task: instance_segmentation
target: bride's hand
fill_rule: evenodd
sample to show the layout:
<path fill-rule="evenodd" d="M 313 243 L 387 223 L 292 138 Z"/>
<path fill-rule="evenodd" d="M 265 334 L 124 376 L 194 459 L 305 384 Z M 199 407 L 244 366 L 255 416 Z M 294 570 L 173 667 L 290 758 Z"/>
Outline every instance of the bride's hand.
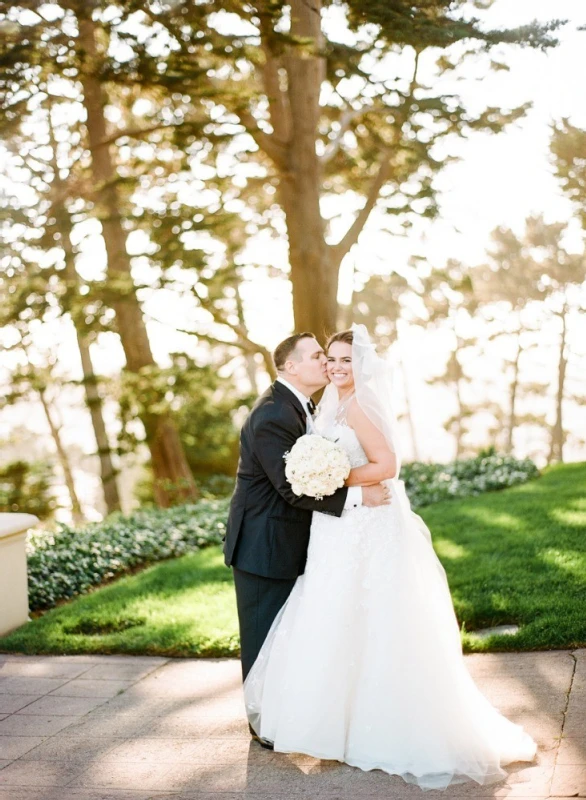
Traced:
<path fill-rule="evenodd" d="M 362 497 L 363 505 L 369 507 L 375 507 L 390 504 L 391 502 L 391 493 L 389 487 L 383 484 L 379 483 L 372 486 L 364 486 L 362 489 Z"/>

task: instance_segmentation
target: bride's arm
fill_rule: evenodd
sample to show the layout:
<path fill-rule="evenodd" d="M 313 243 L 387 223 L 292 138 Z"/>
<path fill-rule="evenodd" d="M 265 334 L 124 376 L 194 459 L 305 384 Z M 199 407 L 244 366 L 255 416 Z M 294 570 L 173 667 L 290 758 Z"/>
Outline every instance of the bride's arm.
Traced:
<path fill-rule="evenodd" d="M 364 451 L 369 460 L 368 464 L 352 469 L 345 483 L 346 486 L 367 486 L 394 477 L 396 473 L 396 457 L 389 448 L 383 435 L 369 419 L 359 405 L 356 400 L 352 400 L 347 412 L 347 423 L 353 428 Z"/>

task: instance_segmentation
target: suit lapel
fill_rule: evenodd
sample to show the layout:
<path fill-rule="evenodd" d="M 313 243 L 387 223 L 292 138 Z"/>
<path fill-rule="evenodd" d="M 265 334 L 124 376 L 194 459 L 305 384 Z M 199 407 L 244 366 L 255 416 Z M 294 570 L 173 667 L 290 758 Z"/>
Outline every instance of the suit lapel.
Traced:
<path fill-rule="evenodd" d="M 278 397 L 280 401 L 286 402 L 292 405 L 298 413 L 302 421 L 307 425 L 307 417 L 306 412 L 298 398 L 283 384 L 278 381 L 275 381 L 272 386 L 275 399 Z"/>

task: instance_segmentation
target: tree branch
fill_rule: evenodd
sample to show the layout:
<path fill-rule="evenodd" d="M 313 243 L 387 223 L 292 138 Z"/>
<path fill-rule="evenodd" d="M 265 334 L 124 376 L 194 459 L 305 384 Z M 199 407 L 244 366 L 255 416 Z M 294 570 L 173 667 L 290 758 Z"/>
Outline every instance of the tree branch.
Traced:
<path fill-rule="evenodd" d="M 119 139 L 124 137 L 135 138 L 141 138 L 145 135 L 161 129 L 170 128 L 174 128 L 188 124 L 185 120 L 175 123 L 161 123 L 148 127 L 141 128 L 139 127 L 120 131 L 108 138 L 88 148 L 91 151 L 101 147 L 107 146 L 115 142 Z"/>
<path fill-rule="evenodd" d="M 274 163 L 279 169 L 283 171 L 287 169 L 287 147 L 277 140 L 275 136 L 266 133 L 259 128 L 255 119 L 251 112 L 246 110 L 236 112 L 241 123 L 254 140 L 258 146 Z"/>
<path fill-rule="evenodd" d="M 177 332 L 196 337 L 211 344 L 237 348 L 248 354 L 261 353 L 267 371 L 273 380 L 276 378 L 276 374 L 270 351 L 263 346 L 253 341 L 247 336 L 240 333 L 240 326 L 235 327 L 224 321 L 220 322 L 231 329 L 239 338 L 235 341 L 229 341 L 221 339 L 212 335 L 175 326 L 165 322 L 149 314 L 145 315 L 148 320 L 171 328 Z"/>
<path fill-rule="evenodd" d="M 389 149 L 386 149 L 383 154 L 377 173 L 368 192 L 364 206 L 358 213 L 353 223 L 337 245 L 331 245 L 334 265 L 339 266 L 342 260 L 356 242 L 378 198 L 381 189 L 389 178 L 391 170 Z M 419 63 L 419 51 L 415 50 L 413 72 L 408 93 L 400 110 L 397 121 L 402 126 L 407 119 L 409 111 L 417 84 L 417 75 Z"/>
<path fill-rule="evenodd" d="M 386 150 L 380 162 L 376 176 L 373 180 L 364 205 L 347 231 L 340 241 L 335 245 L 330 245 L 336 267 L 340 265 L 342 260 L 356 242 L 378 198 L 382 186 L 387 182 L 390 172 L 389 154 Z"/>
<path fill-rule="evenodd" d="M 282 65 L 281 59 L 273 46 L 271 37 L 274 33 L 272 16 L 265 14 L 260 14 L 261 47 L 265 57 L 265 63 L 262 67 L 262 81 L 268 102 L 270 119 L 276 137 L 280 142 L 285 143 L 289 141 L 292 129 L 292 121 L 288 93 L 282 89 L 279 74 L 279 69 Z"/>

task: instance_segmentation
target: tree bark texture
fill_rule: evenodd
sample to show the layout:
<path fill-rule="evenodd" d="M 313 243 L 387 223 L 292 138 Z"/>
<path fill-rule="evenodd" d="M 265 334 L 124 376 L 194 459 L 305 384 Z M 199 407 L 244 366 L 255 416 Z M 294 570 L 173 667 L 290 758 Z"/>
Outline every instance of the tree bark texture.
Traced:
<path fill-rule="evenodd" d="M 320 200 L 322 171 L 316 149 L 316 141 L 320 112 L 320 92 L 325 73 L 325 59 L 319 54 L 323 46 L 321 27 L 321 0 L 291 0 L 291 36 L 312 40 L 312 52 L 303 54 L 292 48 L 284 59 L 287 75 L 290 116 L 286 168 L 282 170 L 279 189 L 281 202 L 285 212 L 288 234 L 294 316 L 296 331 L 313 331 L 319 339 L 335 331 L 337 307 L 337 269 L 325 239 L 325 225 L 321 215 Z"/>
<path fill-rule="evenodd" d="M 96 42 L 97 26 L 91 17 L 91 4 L 79 4 L 78 22 L 81 57 L 81 76 L 86 114 L 92 173 L 95 185 L 108 263 L 108 277 L 115 290 L 115 299 L 111 302 L 116 315 L 118 331 L 124 351 L 128 370 L 139 374 L 141 369 L 155 364 L 140 306 L 132 279 L 130 262 L 126 249 L 126 236 L 123 228 L 117 186 L 117 175 L 107 141 L 107 129 L 104 111 L 105 101 L 97 70 L 100 59 Z M 169 416 L 145 413 L 141 418 L 150 452 L 154 479 L 155 500 L 159 505 L 166 506 L 176 499 L 188 500 L 197 498 L 197 490 L 176 427 Z"/>

